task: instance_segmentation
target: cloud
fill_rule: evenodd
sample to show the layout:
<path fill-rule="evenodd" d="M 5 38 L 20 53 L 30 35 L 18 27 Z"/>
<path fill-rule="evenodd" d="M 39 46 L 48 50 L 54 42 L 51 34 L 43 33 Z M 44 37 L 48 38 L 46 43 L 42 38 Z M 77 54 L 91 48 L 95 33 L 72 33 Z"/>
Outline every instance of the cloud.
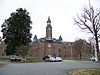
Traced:
<path fill-rule="evenodd" d="M 0 0 L 0 10 L 1 8 L 0 15 L 0 24 L 1 24 L 5 21 L 3 20 L 9 18 L 11 13 L 16 11 L 16 9 L 22 7 L 22 8 L 26 8 L 26 10 L 30 13 L 31 19 L 33 22 L 32 27 L 34 28 L 31 31 L 34 37 L 35 33 L 38 37 L 38 38 L 45 37 L 46 32 L 45 31 L 47 30 L 45 30 L 47 23 L 46 25 L 47 17 L 50 16 L 52 22 L 51 24 L 53 28 L 53 36 L 54 38 L 58 38 L 60 34 L 61 36 L 62 34 L 62 38 L 66 41 L 72 41 L 76 39 L 74 38 L 80 38 L 85 37 L 86 33 L 81 32 L 81 30 L 77 27 L 74 25 L 73 24 L 73 16 L 77 15 L 75 14 L 77 13 L 81 13 L 82 8 L 86 5 L 88 5 L 88 0 Z M 91 3 L 96 6 L 99 7 L 100 7 L 100 1 L 98 0 L 91 0 Z M 0 34 L 2 35 L 1 32 Z"/>

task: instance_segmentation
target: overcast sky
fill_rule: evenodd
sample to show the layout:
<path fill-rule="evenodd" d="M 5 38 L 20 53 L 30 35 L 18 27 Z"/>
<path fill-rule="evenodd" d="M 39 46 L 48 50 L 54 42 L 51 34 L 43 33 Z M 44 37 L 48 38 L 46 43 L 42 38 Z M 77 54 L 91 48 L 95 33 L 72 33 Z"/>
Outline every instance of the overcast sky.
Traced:
<path fill-rule="evenodd" d="M 88 32 L 83 32 L 78 26 L 74 25 L 73 17 L 75 17 L 77 13 L 81 13 L 82 12 L 82 8 L 86 6 L 88 6 L 88 0 L 0 0 L 0 26 L 4 21 L 4 19 L 8 19 L 9 18 L 11 13 L 16 11 L 17 8 L 24 8 L 30 13 L 31 19 L 33 23 L 32 24 L 32 28 L 31 33 L 33 34 L 33 38 L 35 34 L 36 34 L 38 38 L 42 38 L 46 36 L 46 28 L 47 24 L 46 24 L 48 17 L 49 16 L 50 16 L 52 28 L 53 29 L 52 33 L 53 31 L 53 38 L 54 38 L 58 39 L 60 35 L 61 35 L 64 41 L 75 41 L 75 39 L 80 38 L 87 39 L 85 38 L 91 37 L 86 33 Z M 91 5 L 92 5 L 97 8 L 100 8 L 100 0 L 91 0 Z M 2 34 L 0 31 L 0 35 L 2 36 Z M 0 29 L 1 31 L 1 27 Z"/>

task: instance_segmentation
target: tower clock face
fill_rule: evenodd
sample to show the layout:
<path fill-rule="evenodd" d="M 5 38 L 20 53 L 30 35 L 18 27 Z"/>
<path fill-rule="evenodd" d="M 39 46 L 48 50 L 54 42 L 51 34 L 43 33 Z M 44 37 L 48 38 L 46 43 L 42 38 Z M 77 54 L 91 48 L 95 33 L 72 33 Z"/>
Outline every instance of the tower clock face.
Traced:
<path fill-rule="evenodd" d="M 47 23 L 49 25 L 52 23 Z"/>

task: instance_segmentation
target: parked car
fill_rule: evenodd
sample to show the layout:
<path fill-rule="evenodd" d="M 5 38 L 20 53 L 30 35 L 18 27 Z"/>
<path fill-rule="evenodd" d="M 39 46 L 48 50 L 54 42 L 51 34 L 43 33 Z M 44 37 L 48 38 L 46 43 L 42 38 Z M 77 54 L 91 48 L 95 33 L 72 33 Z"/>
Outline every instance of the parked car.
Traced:
<path fill-rule="evenodd" d="M 61 57 L 57 57 L 45 56 L 43 59 L 44 61 L 49 62 L 61 62 L 62 60 L 62 58 Z"/>
<path fill-rule="evenodd" d="M 10 61 L 13 62 L 21 62 L 22 59 L 21 56 L 17 55 L 11 55 L 10 57 Z"/>
<path fill-rule="evenodd" d="M 98 58 L 97 58 L 93 56 L 90 58 L 90 61 L 98 61 Z"/>
<path fill-rule="evenodd" d="M 56 61 L 55 57 L 50 57 L 49 60 L 51 62 L 55 62 Z"/>
<path fill-rule="evenodd" d="M 48 56 L 44 56 L 43 59 L 45 61 L 50 59 L 50 57 Z"/>
<path fill-rule="evenodd" d="M 63 58 L 59 57 L 54 58 L 57 60 L 55 61 L 61 62 L 63 60 L 61 59 Z"/>

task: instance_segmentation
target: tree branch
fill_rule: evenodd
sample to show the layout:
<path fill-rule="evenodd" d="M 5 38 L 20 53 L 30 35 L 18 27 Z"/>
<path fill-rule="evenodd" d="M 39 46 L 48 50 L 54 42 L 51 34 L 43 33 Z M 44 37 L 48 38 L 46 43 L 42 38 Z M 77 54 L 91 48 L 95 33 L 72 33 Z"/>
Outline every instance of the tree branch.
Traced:
<path fill-rule="evenodd" d="M 100 10 L 95 16 L 93 19 L 94 19 L 100 15 Z"/>

